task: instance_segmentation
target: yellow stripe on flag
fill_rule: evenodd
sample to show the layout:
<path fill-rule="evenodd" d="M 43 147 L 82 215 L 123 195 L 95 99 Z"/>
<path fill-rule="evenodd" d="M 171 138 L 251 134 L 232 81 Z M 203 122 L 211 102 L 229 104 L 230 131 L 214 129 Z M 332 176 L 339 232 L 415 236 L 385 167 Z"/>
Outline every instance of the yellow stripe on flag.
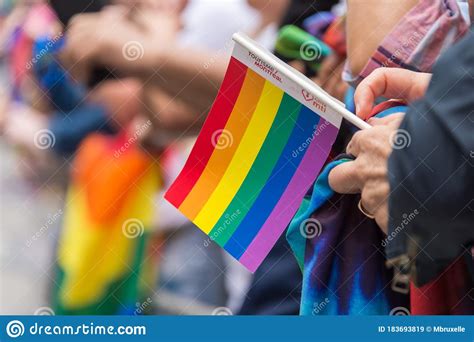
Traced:
<path fill-rule="evenodd" d="M 127 225 L 130 230 L 137 228 L 139 234 L 149 230 L 153 217 L 153 203 L 150 199 L 157 190 L 159 185 L 157 168 L 153 165 L 136 184 L 125 202 L 124 209 L 113 222 L 105 225 L 95 222 L 89 215 L 85 193 L 77 184 L 71 184 L 68 191 L 67 202 L 62 235 L 58 247 L 58 264 L 64 272 L 64 282 L 60 290 L 59 297 L 63 306 L 69 309 L 80 309 L 110 295 L 106 291 L 112 283 L 117 281 L 130 270 L 128 265 L 132 262 L 136 240 L 127 235 Z"/>
<path fill-rule="evenodd" d="M 265 81 L 262 77 L 250 69 L 248 69 L 241 91 L 222 134 L 226 140 L 222 148 L 216 147 L 213 152 L 205 168 L 198 181 L 178 209 L 191 220 L 197 216 L 216 188 L 230 163 L 248 125 L 252 115 L 256 109 Z"/>
<path fill-rule="evenodd" d="M 256 109 L 230 164 L 217 187 L 205 205 L 199 213 L 193 222 L 203 231 L 208 234 L 222 215 L 236 194 L 248 173 L 271 127 L 277 112 L 284 93 L 270 82 L 266 81 Z"/>

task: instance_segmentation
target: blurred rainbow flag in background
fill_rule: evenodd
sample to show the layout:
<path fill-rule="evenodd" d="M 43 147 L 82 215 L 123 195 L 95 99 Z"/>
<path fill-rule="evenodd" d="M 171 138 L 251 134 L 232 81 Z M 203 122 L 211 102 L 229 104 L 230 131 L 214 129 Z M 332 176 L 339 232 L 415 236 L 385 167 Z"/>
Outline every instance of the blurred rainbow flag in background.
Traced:
<path fill-rule="evenodd" d="M 190 155 L 182 171 L 164 197 L 209 236 L 252 272 L 256 270 L 283 232 L 299 207 L 304 196 L 318 175 L 326 160 L 337 135 L 343 116 L 333 108 L 343 105 L 319 88 L 315 96 L 314 85 L 304 89 L 298 79 L 305 77 L 286 65 L 242 35 L 238 34 L 233 37 L 237 41 L 224 79 L 216 99 Z"/>
<path fill-rule="evenodd" d="M 66 200 L 64 221 L 58 248 L 57 272 L 53 300 L 55 313 L 59 315 L 63 314 L 90 315 L 137 314 L 137 303 L 143 303 L 151 293 L 154 285 L 156 270 L 153 255 L 149 253 L 153 250 L 150 227 L 153 215 L 153 197 L 160 185 L 159 171 L 155 162 L 132 141 L 125 131 L 115 136 L 96 134 L 89 135 L 81 144 L 74 162 L 73 173 Z"/>

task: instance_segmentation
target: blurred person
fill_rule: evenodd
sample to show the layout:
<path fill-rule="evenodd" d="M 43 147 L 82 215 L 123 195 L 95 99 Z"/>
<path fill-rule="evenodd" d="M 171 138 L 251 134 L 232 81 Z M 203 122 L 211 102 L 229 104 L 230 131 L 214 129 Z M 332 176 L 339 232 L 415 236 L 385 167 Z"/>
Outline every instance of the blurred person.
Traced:
<path fill-rule="evenodd" d="M 226 68 L 228 55 L 211 53 L 204 47 L 197 46 L 189 47 L 176 45 L 180 20 L 172 13 L 161 12 L 155 13 L 152 18 L 142 11 L 135 11 L 135 16 L 119 11 L 105 11 L 99 15 L 81 15 L 74 19 L 71 24 L 68 44 L 64 57 L 71 64 L 85 64 L 93 62 L 119 69 L 125 73 L 140 75 L 146 79 L 150 78 L 170 94 L 176 94 L 176 98 L 181 100 L 195 108 L 196 112 L 201 113 L 209 108 L 216 94 L 218 86 L 222 80 Z M 222 30 L 215 30 L 214 24 L 208 30 L 208 36 L 218 35 L 225 36 L 230 44 L 231 34 L 240 28 L 245 27 L 238 16 L 230 16 L 223 27 L 231 28 L 226 35 Z M 238 10 L 242 3 L 240 0 L 226 3 L 215 3 L 212 7 L 208 7 L 208 16 L 213 8 L 217 9 L 213 17 L 209 17 L 202 25 L 224 17 L 218 13 L 224 11 Z M 129 61 L 122 52 L 122 48 L 130 41 L 139 43 L 142 56 L 135 61 Z M 286 1 L 273 1 L 271 5 L 283 11 Z M 100 38 L 91 42 L 88 37 L 101 32 Z M 140 26 L 134 24 L 133 20 L 140 21 Z M 257 25 L 259 20 L 249 22 Z M 192 2 L 187 6 L 193 6 Z M 132 20 L 127 19 L 128 15 Z"/>
<path fill-rule="evenodd" d="M 5 121 L 7 137 L 14 143 L 26 147 L 27 151 L 41 155 L 40 160 L 45 157 L 41 150 L 36 149 L 34 145 L 35 141 L 34 133 L 49 130 L 55 139 L 52 149 L 60 155 L 68 155 L 74 152 L 83 137 L 90 132 L 97 131 L 112 132 L 124 125 L 127 120 L 126 116 L 135 111 L 130 105 L 137 106 L 130 103 L 131 97 L 116 96 L 114 101 L 121 100 L 120 111 L 117 103 L 116 108 L 110 107 L 111 102 L 107 100 L 108 95 L 115 96 L 110 91 L 102 90 L 98 87 L 89 91 L 82 85 L 68 75 L 57 61 L 57 54 L 61 49 L 63 38 L 60 24 L 56 16 L 57 13 L 62 20 L 67 20 L 69 11 L 74 9 L 60 8 L 62 12 L 54 13 L 48 5 L 38 2 L 25 17 L 26 21 L 21 26 L 21 30 L 16 34 L 8 55 L 12 63 L 13 92 L 12 115 L 8 115 Z M 133 82 L 124 81 L 115 85 L 119 88 L 124 85 L 130 89 L 134 87 Z M 111 121 L 105 113 L 106 110 L 114 115 Z M 138 99 L 137 89 L 132 99 Z M 89 6 L 88 10 L 92 10 L 96 6 Z M 96 90 L 99 96 L 93 95 Z M 102 105 L 99 100 L 105 100 Z"/>
<path fill-rule="evenodd" d="M 70 164 L 73 170 L 64 212 L 64 220 L 58 250 L 57 276 L 53 293 L 52 306 L 56 313 L 135 313 L 137 301 L 144 301 L 142 294 L 149 291 L 143 288 L 147 283 L 152 284 L 155 267 L 148 268 L 152 256 L 147 249 L 153 245 L 146 228 L 152 203 L 136 194 L 137 186 L 143 186 L 143 193 L 155 192 L 159 178 L 156 167 L 150 164 L 149 157 L 136 147 L 135 129 L 140 134 L 144 123 L 135 121 L 140 110 L 139 99 L 141 84 L 132 78 L 117 80 L 112 79 L 102 82 L 91 89 L 69 77 L 58 62 L 56 54 L 62 48 L 62 26 L 58 18 L 66 19 L 69 13 L 56 13 L 43 1 L 18 3 L 18 12 L 13 13 L 9 22 L 10 28 L 2 38 L 2 52 L 9 63 L 7 72 L 13 89 L 6 94 L 2 128 L 8 143 L 12 144 L 21 156 L 21 165 L 27 164 L 28 176 L 39 182 L 38 191 L 55 188 L 55 178 L 67 178 Z M 129 239 L 122 232 L 124 223 L 132 216 L 140 221 L 144 230 L 136 240 Z M 93 305 L 104 293 L 104 287 L 114 293 L 112 297 L 102 297 L 101 305 Z M 131 268 L 135 272 L 120 284 L 113 282 L 125 276 Z M 118 135 L 90 135 L 91 132 L 106 131 Z M 73 12 L 79 2 L 62 9 Z M 70 162 L 79 145 L 81 148 L 74 161 Z M 59 197 L 63 196 L 62 188 L 54 194 Z M 122 144 L 127 145 L 126 152 L 120 150 Z M 57 156 L 65 156 L 60 165 Z"/>
<path fill-rule="evenodd" d="M 42 180 L 49 178 L 57 163 L 56 158 L 45 149 L 38 148 L 35 142 L 35 134 L 46 126 L 50 105 L 35 77 L 31 67 L 34 56 L 32 50 L 36 40 L 41 36 L 57 34 L 59 26 L 55 20 L 54 15 L 47 5 L 42 0 L 33 3 L 25 2 L 18 2 L 6 20 L 5 29 L 0 36 L 0 53 L 5 63 L 5 75 L 9 83 L 5 95 L 5 108 L 2 118 L 1 128 L 7 141 L 15 146 L 22 158 L 22 162 L 19 166 L 19 170 L 26 179 L 38 183 Z"/>
<path fill-rule="evenodd" d="M 138 148 L 138 138 L 149 125 L 146 119 L 140 119 L 140 101 L 141 83 L 131 78 L 101 80 L 91 90 L 84 84 L 70 78 L 57 59 L 57 53 L 62 49 L 62 35 L 56 31 L 44 31 L 48 26 L 41 22 L 38 12 L 46 14 L 57 27 L 59 23 L 49 7 L 42 3 L 41 7 L 33 7 L 28 15 L 35 19 L 37 36 L 27 37 L 20 58 L 14 60 L 29 72 L 26 79 L 36 85 L 46 106 L 39 109 L 21 81 L 17 98 L 27 106 L 14 113 L 10 111 L 9 130 L 18 137 L 15 141 L 27 145 L 34 145 L 33 154 L 38 150 L 54 151 L 67 157 L 61 168 L 67 169 L 70 163 L 72 169 L 65 206 L 63 227 L 58 244 L 55 286 L 53 290 L 52 306 L 57 314 L 134 314 L 137 309 L 136 304 L 147 299 L 154 280 L 154 242 L 149 232 L 152 218 L 152 195 L 159 187 L 160 176 L 152 156 Z M 33 130 L 26 130 L 21 123 L 29 106 L 37 109 L 26 122 L 38 124 Z M 36 138 L 38 131 L 47 133 L 45 148 L 38 148 Z M 27 74 L 21 70 L 15 76 L 19 80 Z M 93 134 L 98 131 L 104 134 Z"/>

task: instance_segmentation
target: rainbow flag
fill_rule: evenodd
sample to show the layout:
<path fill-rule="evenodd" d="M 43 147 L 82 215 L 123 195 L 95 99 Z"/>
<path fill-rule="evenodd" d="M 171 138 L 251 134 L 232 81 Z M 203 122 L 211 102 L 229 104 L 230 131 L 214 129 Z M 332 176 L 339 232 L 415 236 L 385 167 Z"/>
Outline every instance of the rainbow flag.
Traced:
<path fill-rule="evenodd" d="M 212 108 L 183 169 L 164 197 L 204 232 L 252 272 L 256 270 L 283 232 L 299 207 L 304 196 L 318 175 L 327 158 L 340 126 L 343 117 L 328 105 L 325 99 L 328 95 L 321 90 L 322 98 L 317 97 L 298 84 L 292 76 L 296 72 L 259 47 L 252 49 L 236 43 L 225 77 Z"/>
<path fill-rule="evenodd" d="M 151 228 L 153 216 L 153 196 L 160 188 L 160 177 L 158 167 L 146 152 L 141 151 L 132 135 L 123 132 L 115 136 L 91 134 L 83 141 L 74 160 L 73 171 L 67 194 L 63 225 L 57 251 L 57 270 L 53 295 L 53 309 L 57 315 L 107 315 L 122 314 L 131 315 L 140 313 L 139 306 L 150 298 L 155 279 L 154 269 L 154 249 Z"/>

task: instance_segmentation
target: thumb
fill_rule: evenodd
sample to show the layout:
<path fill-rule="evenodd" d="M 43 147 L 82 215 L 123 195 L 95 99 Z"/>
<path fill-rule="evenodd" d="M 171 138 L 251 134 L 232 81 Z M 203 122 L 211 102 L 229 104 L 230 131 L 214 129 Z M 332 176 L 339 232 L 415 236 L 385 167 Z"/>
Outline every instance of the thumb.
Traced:
<path fill-rule="evenodd" d="M 357 115 L 364 119 L 368 118 L 373 107 L 374 102 L 377 97 L 382 96 L 389 98 L 395 98 L 404 100 L 410 102 L 421 96 L 424 92 L 430 80 L 430 74 L 419 73 L 407 70 L 396 68 L 388 68 L 384 67 L 375 70 L 359 84 L 354 95 L 354 99 L 356 106 Z"/>

